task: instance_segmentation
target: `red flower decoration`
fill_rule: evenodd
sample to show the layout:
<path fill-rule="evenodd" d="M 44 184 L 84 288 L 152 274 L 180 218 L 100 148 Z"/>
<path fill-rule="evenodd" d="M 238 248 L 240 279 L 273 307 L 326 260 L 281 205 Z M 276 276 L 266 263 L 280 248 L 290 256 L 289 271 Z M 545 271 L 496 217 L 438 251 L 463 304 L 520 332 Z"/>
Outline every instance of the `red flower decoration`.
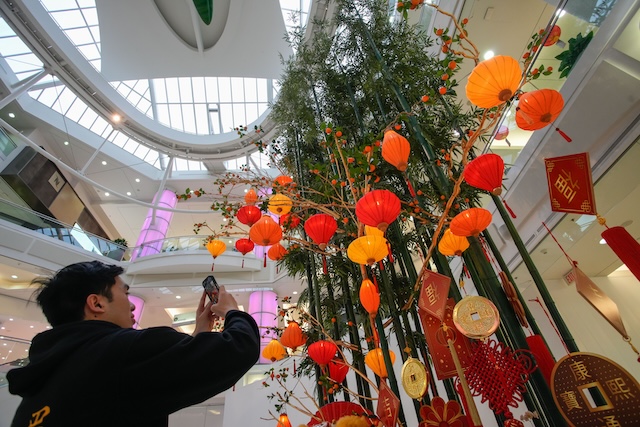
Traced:
<path fill-rule="evenodd" d="M 419 425 L 421 427 L 464 427 L 463 421 L 464 417 L 462 413 L 459 403 L 455 401 L 449 401 L 445 403 L 441 397 L 434 397 L 431 401 L 431 405 L 422 406 L 420 410 L 420 415 L 422 419 Z"/>

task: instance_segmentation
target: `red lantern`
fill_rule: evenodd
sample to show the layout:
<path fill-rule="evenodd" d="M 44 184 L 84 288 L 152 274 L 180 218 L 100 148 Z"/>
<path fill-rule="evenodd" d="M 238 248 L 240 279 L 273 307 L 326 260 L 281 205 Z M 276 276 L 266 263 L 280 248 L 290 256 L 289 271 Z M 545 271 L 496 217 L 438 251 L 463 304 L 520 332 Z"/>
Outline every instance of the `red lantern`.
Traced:
<path fill-rule="evenodd" d="M 279 243 L 275 243 L 277 244 L 272 245 L 270 249 L 268 250 L 267 254 L 269 258 L 270 259 L 274 261 L 278 261 L 284 257 L 288 252 L 286 248 L 282 245 Z"/>
<path fill-rule="evenodd" d="M 258 199 L 257 193 L 253 189 L 249 189 L 246 193 L 244 199 L 246 204 L 251 206 L 256 204 L 255 203 L 259 200 Z"/>
<path fill-rule="evenodd" d="M 248 205 L 240 208 L 236 214 L 236 218 L 242 223 L 250 227 L 258 221 L 262 217 L 262 213 L 258 207 L 252 205 Z"/>
<path fill-rule="evenodd" d="M 562 110 L 564 105 L 564 101 L 562 96 L 558 91 L 550 89 L 542 89 L 534 91 L 528 92 L 520 96 L 520 98 L 516 112 L 516 122 L 517 126 L 524 130 L 534 131 L 542 128 L 548 125 L 558 117 Z"/>
<path fill-rule="evenodd" d="M 279 224 L 284 228 L 288 230 L 296 229 L 295 228 L 299 225 L 301 221 L 300 217 L 294 214 L 288 213 L 279 217 Z"/>
<path fill-rule="evenodd" d="M 362 283 L 359 292 L 360 301 L 365 309 L 369 314 L 373 314 L 377 313 L 380 303 L 380 295 L 377 288 L 371 280 L 365 279 Z"/>
<path fill-rule="evenodd" d="M 488 153 L 479 156 L 475 159 L 468 163 L 464 170 L 464 178 L 470 185 L 487 191 L 497 196 L 501 194 L 502 190 L 502 180 L 504 172 L 504 162 L 500 156 L 496 154 Z"/>
<path fill-rule="evenodd" d="M 289 322 L 282 335 L 279 341 L 286 347 L 291 348 L 294 353 L 297 349 L 297 348 L 305 344 L 307 339 L 296 321 Z"/>
<path fill-rule="evenodd" d="M 282 413 L 284 414 L 280 414 L 278 421 L 277 427 L 292 427 L 292 425 L 286 413 Z"/>
<path fill-rule="evenodd" d="M 337 346 L 332 342 L 324 340 L 319 340 L 309 345 L 307 350 L 309 357 L 317 363 L 318 365 L 323 366 L 327 365 L 335 356 L 337 350 Z"/>
<path fill-rule="evenodd" d="M 238 252 L 242 253 L 243 256 L 254 249 L 254 242 L 249 239 L 245 238 L 241 238 L 236 241 L 235 246 L 236 250 L 238 250 Z M 244 259 L 243 257 L 242 264 L 242 268 L 244 265 Z"/>
<path fill-rule="evenodd" d="M 400 199 L 389 190 L 373 190 L 362 197 L 356 204 L 356 216 L 363 224 L 376 227 L 385 232 L 387 228 L 398 216 L 401 210 Z"/>
<path fill-rule="evenodd" d="M 343 360 L 338 358 L 334 358 L 334 359 L 330 361 L 328 366 L 329 368 L 329 376 L 335 383 L 341 384 L 345 379 L 349 371 L 349 367 Z"/>
<path fill-rule="evenodd" d="M 607 244 L 617 255 L 620 259 L 640 281 L 640 244 L 624 227 L 618 226 L 608 228 L 600 234 L 605 240 Z"/>
<path fill-rule="evenodd" d="M 274 185 L 285 186 L 293 182 L 293 179 L 289 176 L 283 175 L 279 175 L 281 176 L 276 177 L 274 181 Z"/>
<path fill-rule="evenodd" d="M 408 165 L 408 159 L 410 152 L 410 143 L 405 137 L 392 130 L 388 130 L 384 134 L 382 146 L 382 157 L 389 163 L 396 167 L 399 171 L 404 172 Z"/>
<path fill-rule="evenodd" d="M 450 223 L 450 229 L 452 233 L 458 236 L 477 236 L 488 227 L 492 220 L 492 215 L 488 210 L 481 208 L 470 208 L 455 216 Z"/>
<path fill-rule="evenodd" d="M 304 229 L 308 236 L 324 251 L 329 241 L 337 229 L 337 221 L 331 216 L 327 214 L 315 214 L 306 221 L 304 225 Z"/>

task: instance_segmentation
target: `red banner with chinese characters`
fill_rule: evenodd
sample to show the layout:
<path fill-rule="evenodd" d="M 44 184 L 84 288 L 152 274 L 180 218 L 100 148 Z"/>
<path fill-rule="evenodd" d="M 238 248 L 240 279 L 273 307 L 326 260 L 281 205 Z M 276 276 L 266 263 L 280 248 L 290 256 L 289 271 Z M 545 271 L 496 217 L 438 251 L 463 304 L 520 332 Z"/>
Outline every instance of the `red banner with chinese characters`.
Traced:
<path fill-rule="evenodd" d="M 396 424 L 399 412 L 400 404 L 400 400 L 386 383 L 386 379 L 381 379 L 379 388 L 378 403 L 376 413 L 379 418 L 385 427 L 394 427 Z"/>
<path fill-rule="evenodd" d="M 449 298 L 446 303 L 444 319 L 441 321 L 435 317 L 428 314 L 421 309 L 418 310 L 427 344 L 433 363 L 434 369 L 439 380 L 455 377 L 457 373 L 453 358 L 449 349 L 447 341 L 450 337 L 453 341 L 463 370 L 467 368 L 470 364 L 470 359 L 472 352 L 470 340 L 460 333 L 454 326 L 452 314 L 455 306 L 455 302 L 453 298 Z"/>
<path fill-rule="evenodd" d="M 587 152 L 570 155 L 545 159 L 545 163 L 552 210 L 558 212 L 576 213 L 581 214 L 596 215 L 595 198 L 593 188 L 589 155 Z"/>
<path fill-rule="evenodd" d="M 450 277 L 434 272 L 430 270 L 426 270 L 423 276 L 423 281 L 418 302 L 418 306 L 427 313 L 441 320 L 444 318 L 445 308 L 448 296 L 451 281 Z"/>

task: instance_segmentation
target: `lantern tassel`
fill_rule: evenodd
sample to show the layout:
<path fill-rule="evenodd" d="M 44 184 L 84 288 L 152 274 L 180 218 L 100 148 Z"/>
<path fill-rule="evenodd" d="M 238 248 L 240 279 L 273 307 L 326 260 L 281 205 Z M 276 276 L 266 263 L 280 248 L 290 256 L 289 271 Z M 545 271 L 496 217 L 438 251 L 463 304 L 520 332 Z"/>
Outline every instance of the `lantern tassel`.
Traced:
<path fill-rule="evenodd" d="M 568 143 L 572 142 L 572 139 L 564 132 L 560 129 L 559 128 L 555 128 L 555 129 Z"/>
<path fill-rule="evenodd" d="M 214 270 L 214 265 L 216 264 L 212 263 L 211 272 L 215 271 Z"/>
<path fill-rule="evenodd" d="M 241 268 L 244 268 L 244 257 L 242 260 L 242 264 Z"/>
<path fill-rule="evenodd" d="M 513 210 L 512 210 L 504 199 L 502 199 L 502 201 L 505 207 L 509 213 L 511 217 L 515 219 L 517 217 Z"/>
<path fill-rule="evenodd" d="M 379 347 L 379 336 L 375 323 L 376 314 L 374 313 L 375 314 L 370 314 L 370 321 L 373 335 L 373 339 L 376 347 Z"/>
<path fill-rule="evenodd" d="M 323 253 L 322 257 L 323 265 L 323 272 L 326 276 L 328 273 L 327 263 L 326 261 L 326 257 Z"/>
<path fill-rule="evenodd" d="M 405 180 L 409 191 L 412 197 L 415 198 L 417 197 L 414 189 L 406 174 L 405 175 Z"/>
<path fill-rule="evenodd" d="M 294 358 L 293 365 L 293 374 L 295 377 L 296 373 L 296 361 Z"/>
<path fill-rule="evenodd" d="M 614 226 L 607 229 L 601 233 L 601 235 L 607 243 L 610 248 L 635 276 L 640 280 L 640 244 L 623 226 Z"/>
<path fill-rule="evenodd" d="M 267 257 L 266 252 L 263 257 L 263 267 L 266 268 L 267 264 Z"/>
<path fill-rule="evenodd" d="M 537 365 L 544 378 L 549 386 L 551 383 L 551 376 L 555 361 L 543 339 L 540 335 L 532 335 L 526 337 L 526 341 L 535 359 Z"/>

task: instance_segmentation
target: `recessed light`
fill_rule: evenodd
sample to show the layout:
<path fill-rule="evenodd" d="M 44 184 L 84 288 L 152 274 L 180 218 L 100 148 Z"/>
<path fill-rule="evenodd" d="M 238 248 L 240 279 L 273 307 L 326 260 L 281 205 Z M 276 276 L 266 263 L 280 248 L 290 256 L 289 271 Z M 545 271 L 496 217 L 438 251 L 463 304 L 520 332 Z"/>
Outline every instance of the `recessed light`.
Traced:
<path fill-rule="evenodd" d="M 4 326 L 0 326 L 0 330 L 5 330 L 6 328 Z"/>
<path fill-rule="evenodd" d="M 45 329 L 50 329 L 53 327 L 49 325 L 45 327 L 47 328 Z"/>
<path fill-rule="evenodd" d="M 112 120 L 117 123 L 121 121 L 121 116 L 118 114 L 113 114 L 112 116 Z"/>
<path fill-rule="evenodd" d="M 247 193 L 248 191 L 248 189 L 244 189 L 244 192 Z"/>
<path fill-rule="evenodd" d="M 106 196 L 110 196 L 110 193 L 109 192 L 105 192 L 104 195 Z"/>
<path fill-rule="evenodd" d="M 34 326 L 32 325 L 28 326 L 31 328 L 34 328 Z"/>
<path fill-rule="evenodd" d="M 11 275 L 12 280 L 13 279 L 17 279 L 19 277 L 16 275 Z"/>
<path fill-rule="evenodd" d="M 126 192 L 127 197 L 128 196 L 131 196 L 132 193 L 130 192 Z"/>
<path fill-rule="evenodd" d="M 15 114 L 11 112 L 12 113 L 10 113 L 7 115 L 11 118 L 15 118 Z"/>
<path fill-rule="evenodd" d="M 180 295 L 176 295 L 176 299 L 181 299 L 181 296 Z"/>
<path fill-rule="evenodd" d="M 484 60 L 487 60 L 493 57 L 495 54 L 492 50 L 488 50 L 483 56 Z"/>
<path fill-rule="evenodd" d="M 70 145 L 69 144 L 69 142 L 68 141 L 64 141 L 63 145 L 64 144 L 66 146 Z"/>
<path fill-rule="evenodd" d="M 103 164 L 101 165 L 107 165 L 107 162 L 103 160 L 101 163 Z"/>
<path fill-rule="evenodd" d="M 298 291 L 293 291 L 292 293 L 293 295 L 297 295 L 298 293 Z"/>
<path fill-rule="evenodd" d="M 599 242 L 599 244 L 604 245 L 608 244 L 607 243 L 605 239 L 603 237 Z"/>
<path fill-rule="evenodd" d="M 13 318 L 9 318 L 9 321 L 14 321 L 14 319 Z"/>
<path fill-rule="evenodd" d="M 134 180 L 138 183 L 141 181 L 139 180 L 141 179 L 137 178 Z"/>

